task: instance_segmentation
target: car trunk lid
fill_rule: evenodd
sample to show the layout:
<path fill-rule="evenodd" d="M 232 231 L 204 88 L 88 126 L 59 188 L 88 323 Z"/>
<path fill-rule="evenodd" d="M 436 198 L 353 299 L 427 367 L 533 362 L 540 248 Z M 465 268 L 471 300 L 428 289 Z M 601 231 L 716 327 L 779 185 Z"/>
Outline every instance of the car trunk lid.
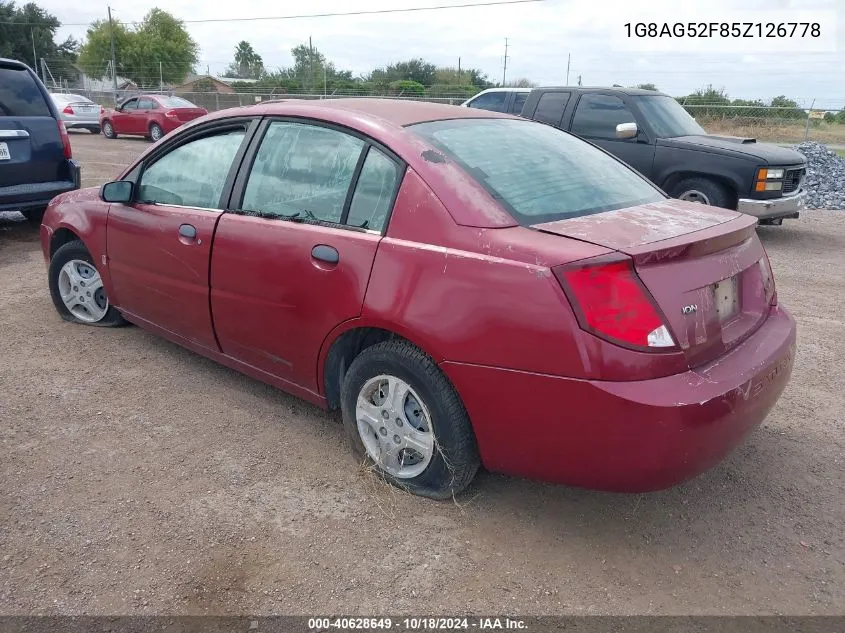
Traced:
<path fill-rule="evenodd" d="M 768 314 L 774 291 L 764 250 L 755 232 L 756 219 L 738 212 L 673 200 L 534 225 L 534 229 L 610 248 L 631 257 L 636 271 L 664 314 L 668 326 L 692 367 L 712 361 L 745 339 L 762 324 Z"/>
<path fill-rule="evenodd" d="M 197 118 L 206 114 L 206 110 L 199 108 L 177 108 L 172 110 L 178 120 L 182 122 L 187 122 Z"/>

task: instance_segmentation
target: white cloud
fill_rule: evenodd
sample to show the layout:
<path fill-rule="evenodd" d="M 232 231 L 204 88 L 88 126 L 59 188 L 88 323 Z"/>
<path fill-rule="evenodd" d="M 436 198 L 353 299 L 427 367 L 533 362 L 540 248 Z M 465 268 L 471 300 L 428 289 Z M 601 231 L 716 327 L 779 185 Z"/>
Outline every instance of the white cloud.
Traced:
<path fill-rule="evenodd" d="M 659 13 L 667 23 L 686 18 L 691 10 L 706 9 L 707 16 L 727 16 L 737 5 L 729 0 L 701 0 L 684 3 L 674 0 L 652 0 L 644 4 L 621 0 L 549 0 L 534 4 L 471 8 L 412 13 L 274 21 L 189 24 L 188 29 L 201 47 L 201 66 L 220 73 L 230 61 L 237 41 L 249 40 L 271 68 L 291 64 L 290 49 L 312 37 L 315 46 L 340 68 L 348 68 L 358 75 L 386 63 L 419 56 L 440 64 L 456 65 L 459 56 L 463 67 L 479 67 L 494 80 L 501 80 L 505 37 L 509 38 L 508 78 L 527 77 L 542 84 L 565 84 L 567 53 L 572 55 L 570 77 L 572 83 L 580 74 L 585 85 L 653 83 L 670 94 L 684 94 L 708 84 L 725 88 L 732 97 L 767 98 L 782 94 L 798 99 L 822 101 L 826 107 L 845 107 L 845 25 L 837 28 L 838 51 L 830 53 L 732 53 L 716 50 L 704 53 L 628 53 L 611 50 L 612 29 L 622 29 L 623 23 Z M 312 0 L 307 3 L 266 3 L 259 0 L 240 0 L 236 3 L 219 0 L 169 0 L 159 5 L 183 20 L 364 10 L 444 4 L 444 0 Z M 840 0 L 744 0 L 742 9 L 754 11 L 763 22 L 767 12 L 775 9 L 826 10 L 845 10 Z M 38 2 L 66 23 L 85 22 L 106 17 L 83 4 L 43 0 Z M 117 0 L 112 10 L 121 21 L 137 21 L 155 4 L 142 0 Z M 63 27 L 59 35 L 84 36 L 85 27 Z M 822 24 L 822 28 L 833 29 L 840 25 Z"/>

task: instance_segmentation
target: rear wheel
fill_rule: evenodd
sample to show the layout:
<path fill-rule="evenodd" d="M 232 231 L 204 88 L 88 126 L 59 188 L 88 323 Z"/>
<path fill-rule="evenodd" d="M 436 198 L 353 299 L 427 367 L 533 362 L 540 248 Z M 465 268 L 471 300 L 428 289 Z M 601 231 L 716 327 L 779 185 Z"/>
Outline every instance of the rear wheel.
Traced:
<path fill-rule="evenodd" d="M 80 240 L 74 240 L 61 246 L 52 257 L 49 265 L 48 278 L 51 297 L 57 310 L 62 318 L 68 321 L 89 325 L 106 326 L 117 326 L 126 323 L 119 312 L 109 303 L 101 277 L 94 264 L 91 256 Z"/>
<path fill-rule="evenodd" d="M 454 387 L 430 357 L 409 343 L 401 340 L 390 340 L 369 347 L 355 358 L 344 378 L 341 393 L 341 403 L 344 425 L 357 458 L 373 467 L 376 472 L 391 484 L 415 494 L 436 499 L 448 498 L 462 491 L 473 479 L 480 463 L 475 438 L 468 415 Z"/>
<path fill-rule="evenodd" d="M 88 128 L 89 132 L 93 134 L 100 134 L 101 130 L 102 129 L 98 126 L 96 126 Z"/>
<path fill-rule="evenodd" d="M 154 143 L 161 139 L 164 134 L 162 129 L 157 123 L 153 123 L 150 125 L 149 132 L 150 138 Z"/>
<path fill-rule="evenodd" d="M 704 177 L 693 177 L 683 179 L 674 186 L 671 192 L 673 197 L 690 202 L 725 208 L 736 208 L 736 202 L 734 194 L 726 187 L 720 183 Z"/>
<path fill-rule="evenodd" d="M 102 132 L 106 139 L 116 139 L 118 135 L 115 131 L 110 121 L 104 121 L 102 125 Z"/>

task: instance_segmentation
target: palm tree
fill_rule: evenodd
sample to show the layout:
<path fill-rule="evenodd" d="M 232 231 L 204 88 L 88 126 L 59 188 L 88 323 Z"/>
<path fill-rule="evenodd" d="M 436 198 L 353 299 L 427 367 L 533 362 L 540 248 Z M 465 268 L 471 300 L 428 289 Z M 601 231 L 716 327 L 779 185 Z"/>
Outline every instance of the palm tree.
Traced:
<path fill-rule="evenodd" d="M 246 41 L 242 41 L 237 44 L 234 59 L 234 63 L 230 65 L 227 74 L 241 78 L 251 78 L 256 79 L 260 78 L 263 73 L 263 61 L 260 55 L 256 53 L 251 44 Z"/>

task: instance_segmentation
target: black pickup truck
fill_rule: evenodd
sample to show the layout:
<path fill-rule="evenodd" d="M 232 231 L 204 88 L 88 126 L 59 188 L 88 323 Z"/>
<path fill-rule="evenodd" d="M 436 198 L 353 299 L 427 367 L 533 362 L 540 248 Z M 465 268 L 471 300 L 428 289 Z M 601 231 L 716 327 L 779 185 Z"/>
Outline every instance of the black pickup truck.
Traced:
<path fill-rule="evenodd" d="M 737 210 L 757 217 L 761 224 L 781 224 L 784 218 L 797 218 L 805 203 L 807 193 L 802 187 L 806 171 L 806 159 L 798 152 L 771 144 L 757 143 L 755 139 L 710 135 L 670 96 L 653 91 L 620 88 L 549 87 L 533 89 L 525 101 L 521 115 L 569 131 L 602 148 L 630 165 L 672 197 Z"/>

